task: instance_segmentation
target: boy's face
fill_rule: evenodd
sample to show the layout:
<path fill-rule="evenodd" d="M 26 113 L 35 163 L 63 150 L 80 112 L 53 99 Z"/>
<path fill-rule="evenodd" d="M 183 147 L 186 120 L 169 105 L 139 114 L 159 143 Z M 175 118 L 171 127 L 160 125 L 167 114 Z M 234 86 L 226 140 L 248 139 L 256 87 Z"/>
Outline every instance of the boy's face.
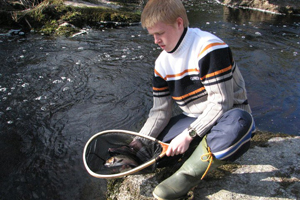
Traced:
<path fill-rule="evenodd" d="M 182 34 L 184 29 L 183 22 L 182 18 L 177 18 L 176 22 L 173 24 L 168 24 L 161 22 L 156 23 L 154 26 L 150 27 L 147 28 L 149 34 L 153 36 L 154 38 L 154 43 L 158 45 L 164 50 L 168 52 L 172 51 L 175 47 L 179 40 Z"/>

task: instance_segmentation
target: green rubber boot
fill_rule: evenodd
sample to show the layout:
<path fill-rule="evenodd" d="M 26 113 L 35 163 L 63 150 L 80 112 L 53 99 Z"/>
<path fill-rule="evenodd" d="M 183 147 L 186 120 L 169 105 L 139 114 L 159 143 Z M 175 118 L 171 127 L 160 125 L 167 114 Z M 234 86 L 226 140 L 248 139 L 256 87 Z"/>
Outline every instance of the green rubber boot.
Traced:
<path fill-rule="evenodd" d="M 187 193 L 194 187 L 199 184 L 201 180 L 206 174 L 208 169 L 213 170 L 225 162 L 215 159 L 207 146 L 206 137 L 204 137 L 198 146 L 194 151 L 190 157 L 186 160 L 179 170 L 171 176 L 162 182 L 154 189 L 153 194 L 154 197 L 159 200 L 175 200 L 185 198 L 187 197 Z"/>

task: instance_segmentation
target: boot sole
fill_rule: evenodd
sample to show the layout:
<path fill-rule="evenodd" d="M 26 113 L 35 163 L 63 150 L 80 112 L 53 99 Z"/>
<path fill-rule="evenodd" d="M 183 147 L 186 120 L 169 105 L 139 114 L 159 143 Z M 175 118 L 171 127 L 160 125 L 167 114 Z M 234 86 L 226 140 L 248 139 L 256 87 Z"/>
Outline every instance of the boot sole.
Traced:
<path fill-rule="evenodd" d="M 179 198 L 173 199 L 175 198 L 167 199 L 158 197 L 154 192 L 152 193 L 155 198 L 155 199 L 160 200 L 182 200 L 187 198 L 189 196 L 183 196 Z"/>

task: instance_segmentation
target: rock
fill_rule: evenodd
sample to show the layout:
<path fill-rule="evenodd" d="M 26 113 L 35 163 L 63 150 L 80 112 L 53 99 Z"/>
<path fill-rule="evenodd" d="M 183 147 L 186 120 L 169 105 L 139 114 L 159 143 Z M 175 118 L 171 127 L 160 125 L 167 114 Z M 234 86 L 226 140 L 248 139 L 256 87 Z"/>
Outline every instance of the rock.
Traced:
<path fill-rule="evenodd" d="M 231 7 L 243 8 L 250 9 L 258 10 L 278 14 L 300 14 L 300 0 L 250 0 L 215 0 L 218 2 L 224 5 Z"/>
<path fill-rule="evenodd" d="M 300 196 L 300 153 L 299 149 L 300 143 L 300 136 L 290 137 L 273 137 L 266 142 L 260 141 L 253 142 L 255 146 L 249 149 L 250 150 L 234 163 L 230 163 L 222 166 L 213 172 L 210 172 L 198 186 L 193 191 L 195 200 L 199 199 L 224 200 L 258 200 L 272 199 L 276 200 L 291 199 L 298 199 Z M 175 171 L 179 167 L 173 167 L 158 170 L 154 173 L 143 175 L 133 175 L 120 179 L 109 181 L 108 192 L 107 199 L 118 200 L 154 200 L 152 192 L 156 185 Z"/>
<path fill-rule="evenodd" d="M 87 34 L 88 33 L 87 30 L 83 29 L 80 30 L 80 31 L 76 33 L 71 36 L 72 38 L 83 34 Z"/>
<path fill-rule="evenodd" d="M 92 2 L 81 0 L 73 0 L 69 1 L 67 0 L 63 2 L 65 3 L 64 4 L 68 6 L 79 7 L 98 7 L 109 8 L 116 9 L 120 8 L 120 6 L 115 4 L 110 4 L 112 3 L 103 0 L 96 2 L 92 3 L 94 2 Z"/>

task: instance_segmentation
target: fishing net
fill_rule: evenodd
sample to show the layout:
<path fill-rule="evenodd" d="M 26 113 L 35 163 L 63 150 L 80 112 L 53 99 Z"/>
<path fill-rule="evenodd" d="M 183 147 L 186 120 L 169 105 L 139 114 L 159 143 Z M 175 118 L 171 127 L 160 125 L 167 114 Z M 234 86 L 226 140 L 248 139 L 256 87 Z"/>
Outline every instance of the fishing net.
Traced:
<path fill-rule="evenodd" d="M 116 132 L 108 132 L 97 136 L 91 140 L 87 146 L 85 156 L 86 162 L 90 170 L 95 173 L 107 175 L 111 174 L 115 174 L 126 171 L 132 169 L 157 158 L 162 151 L 162 146 L 157 142 L 141 136 L 132 135 L 127 133 L 115 131 Z M 147 173 L 153 171 L 155 168 L 155 161 L 154 164 L 149 167 L 138 172 L 139 173 Z"/>

